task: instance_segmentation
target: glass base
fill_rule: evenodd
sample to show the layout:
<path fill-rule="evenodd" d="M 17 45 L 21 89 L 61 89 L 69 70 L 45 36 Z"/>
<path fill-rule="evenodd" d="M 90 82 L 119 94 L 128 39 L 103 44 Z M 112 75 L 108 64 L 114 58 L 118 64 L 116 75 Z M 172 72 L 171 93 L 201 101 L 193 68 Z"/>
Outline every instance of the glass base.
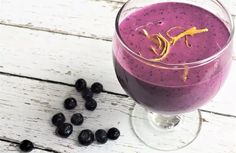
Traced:
<path fill-rule="evenodd" d="M 131 120 L 134 132 L 141 141 L 148 146 L 155 149 L 165 151 L 171 151 L 175 150 L 180 149 L 188 145 L 194 141 L 198 135 L 200 131 L 202 122 L 201 115 L 200 111 L 196 111 L 189 113 L 184 114 L 175 116 L 170 116 L 153 113 L 148 111 L 140 105 L 136 104 L 133 111 Z"/>

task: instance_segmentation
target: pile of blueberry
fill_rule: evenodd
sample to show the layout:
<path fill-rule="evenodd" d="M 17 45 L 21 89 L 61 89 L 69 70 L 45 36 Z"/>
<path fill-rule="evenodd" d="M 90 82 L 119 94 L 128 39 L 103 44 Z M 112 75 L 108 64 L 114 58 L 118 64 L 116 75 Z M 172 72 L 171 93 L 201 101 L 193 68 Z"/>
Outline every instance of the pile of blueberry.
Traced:
<path fill-rule="evenodd" d="M 108 139 L 115 140 L 120 136 L 120 131 L 116 128 L 113 127 L 106 131 L 102 129 L 98 129 L 94 134 L 91 130 L 87 129 L 81 131 L 78 137 L 78 140 L 81 145 L 87 146 L 89 145 L 96 139 L 98 143 L 102 144 L 106 143 Z M 74 126 L 80 125 L 83 123 L 84 119 L 83 115 L 80 113 L 76 113 L 72 115 L 70 120 L 72 124 L 64 122 L 67 120 L 62 112 L 55 114 L 52 118 L 52 123 L 57 127 L 56 130 L 56 134 L 61 137 L 65 138 L 69 137 L 72 133 L 73 132 L 73 128 L 72 123 Z M 95 99 L 93 99 L 93 95 L 101 93 L 103 90 L 103 85 L 100 83 L 96 82 L 92 84 L 91 88 L 88 88 L 87 85 L 86 81 L 83 79 L 78 79 L 76 82 L 75 86 L 77 91 L 80 92 L 82 96 L 85 101 L 85 108 L 90 111 L 94 111 L 97 107 L 97 103 Z M 77 101 L 73 98 L 67 98 L 64 102 L 64 108 L 69 110 L 74 109 L 77 105 Z"/>
<path fill-rule="evenodd" d="M 117 128 L 113 127 L 106 131 L 102 129 L 98 129 L 94 134 L 91 130 L 87 129 L 81 131 L 78 137 L 78 142 L 82 145 L 87 146 L 93 143 L 95 139 L 98 143 L 102 144 L 106 143 L 108 139 L 113 140 L 114 140 L 118 139 L 120 135 L 120 131 Z M 67 138 L 68 137 L 72 134 L 73 130 L 73 125 L 75 126 L 82 125 L 84 118 L 82 114 L 80 113 L 76 113 L 72 115 L 70 121 L 72 123 L 65 123 L 66 119 L 63 113 L 59 113 L 55 114 L 52 118 L 52 122 L 56 127 L 56 134 L 61 137 L 63 138 Z M 81 92 L 82 96 L 85 101 L 85 108 L 90 111 L 94 111 L 97 107 L 97 103 L 95 99 L 93 99 L 93 95 L 101 93 L 103 90 L 103 86 L 100 82 L 96 82 L 92 84 L 91 88 L 88 88 L 87 85 L 86 81 L 83 79 L 78 79 L 76 82 L 75 86 L 77 91 Z M 20 143 L 19 148 L 24 152 L 29 152 L 33 150 L 34 146 L 32 142 L 28 140 L 25 140 Z M 64 108 L 68 110 L 74 109 L 77 105 L 77 100 L 71 97 L 67 98 L 64 102 Z"/>

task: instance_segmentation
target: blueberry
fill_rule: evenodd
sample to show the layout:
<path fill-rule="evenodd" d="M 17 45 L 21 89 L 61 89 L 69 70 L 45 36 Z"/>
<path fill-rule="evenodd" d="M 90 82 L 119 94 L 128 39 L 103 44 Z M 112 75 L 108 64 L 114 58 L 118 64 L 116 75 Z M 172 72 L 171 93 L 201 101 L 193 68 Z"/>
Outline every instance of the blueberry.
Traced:
<path fill-rule="evenodd" d="M 89 99 L 93 97 L 93 91 L 92 93 L 91 89 L 87 88 L 83 90 L 82 93 L 82 97 L 85 99 Z"/>
<path fill-rule="evenodd" d="M 82 130 L 79 135 L 78 138 L 79 143 L 82 145 L 87 146 L 91 144 L 94 140 L 94 135 L 92 131 L 88 129 L 84 130 Z"/>
<path fill-rule="evenodd" d="M 92 92 L 97 93 L 101 93 L 103 90 L 103 85 L 101 83 L 97 82 L 96 82 L 92 84 L 91 88 Z"/>
<path fill-rule="evenodd" d="M 86 88 L 87 84 L 85 80 L 83 79 L 78 79 L 75 84 L 75 89 L 76 87 L 77 91 L 81 91 Z"/>
<path fill-rule="evenodd" d="M 66 119 L 65 118 L 65 117 L 63 113 L 58 113 L 56 114 L 52 117 L 52 121 L 53 125 L 58 126 L 64 123 Z"/>
<path fill-rule="evenodd" d="M 95 110 L 97 106 L 97 103 L 94 99 L 90 98 L 92 99 L 87 99 L 85 104 L 85 108 L 88 110 L 93 111 Z"/>
<path fill-rule="evenodd" d="M 21 151 L 25 152 L 29 152 L 33 150 L 34 146 L 34 144 L 30 141 L 28 140 L 24 140 L 20 143 L 19 147 Z"/>
<path fill-rule="evenodd" d="M 73 126 L 71 124 L 67 123 L 63 123 L 63 124 L 58 127 L 57 126 L 56 133 L 56 134 L 60 136 L 61 137 L 66 138 L 70 136 L 72 134 L 73 130 Z"/>
<path fill-rule="evenodd" d="M 75 114 L 73 114 L 71 118 L 71 123 L 75 125 L 81 125 L 83 123 L 84 119 L 82 115 L 83 114 L 77 113 Z"/>
<path fill-rule="evenodd" d="M 107 134 L 109 139 L 114 140 L 118 139 L 119 135 L 120 137 L 120 131 L 116 128 L 114 127 L 109 129 Z"/>
<path fill-rule="evenodd" d="M 64 105 L 65 109 L 69 109 L 67 110 L 73 109 L 77 106 L 77 102 L 76 99 L 72 98 L 68 98 L 64 101 Z"/>
<path fill-rule="evenodd" d="M 107 132 L 105 130 L 101 129 L 97 130 L 95 133 L 95 137 L 97 141 L 98 142 L 102 144 L 106 143 L 108 139 L 107 134 Z"/>

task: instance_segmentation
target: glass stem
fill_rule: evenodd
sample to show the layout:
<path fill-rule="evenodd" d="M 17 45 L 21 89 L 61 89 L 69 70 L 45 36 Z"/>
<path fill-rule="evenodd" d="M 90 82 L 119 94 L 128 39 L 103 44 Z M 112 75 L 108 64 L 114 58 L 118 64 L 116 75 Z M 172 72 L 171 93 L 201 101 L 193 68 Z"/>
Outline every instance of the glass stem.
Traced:
<path fill-rule="evenodd" d="M 151 112 L 148 112 L 148 118 L 150 122 L 152 125 L 153 126 L 158 129 L 163 130 L 168 130 L 172 129 L 178 125 L 181 119 L 180 116 L 176 115 L 164 115 Z"/>

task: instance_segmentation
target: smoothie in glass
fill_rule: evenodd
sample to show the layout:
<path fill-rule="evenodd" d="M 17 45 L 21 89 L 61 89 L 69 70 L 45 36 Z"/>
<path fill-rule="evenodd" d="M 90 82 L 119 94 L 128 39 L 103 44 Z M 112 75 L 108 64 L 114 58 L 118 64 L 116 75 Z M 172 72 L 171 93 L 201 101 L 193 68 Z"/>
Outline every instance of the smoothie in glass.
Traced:
<path fill-rule="evenodd" d="M 118 36 L 113 42 L 113 54 L 115 70 L 120 83 L 125 90 L 135 101 L 148 108 L 156 112 L 167 114 L 175 114 L 187 112 L 194 110 L 198 108 L 210 100 L 218 91 L 222 85 L 228 73 L 231 61 L 232 60 L 228 60 L 232 50 L 231 46 L 225 47 L 229 39 L 230 34 L 228 29 L 224 23 L 215 15 L 202 8 L 188 4 L 182 3 L 166 2 L 168 3 L 160 3 L 146 6 L 130 14 L 123 19 L 119 25 L 119 36 L 128 48 L 124 47 L 124 45 L 119 43 Z M 205 60 L 214 55 L 218 54 L 224 48 L 229 51 L 223 52 L 221 56 L 216 56 L 217 59 L 208 61 L 207 64 L 194 66 L 194 62 Z M 175 68 L 167 69 L 160 65 L 180 65 Z M 134 56 L 143 57 L 146 60 L 140 60 Z M 199 33 L 192 33 L 194 28 Z M 152 61 L 153 64 L 144 61 Z M 177 40 L 174 42 L 174 36 Z M 192 63 L 190 66 L 188 63 Z"/>

